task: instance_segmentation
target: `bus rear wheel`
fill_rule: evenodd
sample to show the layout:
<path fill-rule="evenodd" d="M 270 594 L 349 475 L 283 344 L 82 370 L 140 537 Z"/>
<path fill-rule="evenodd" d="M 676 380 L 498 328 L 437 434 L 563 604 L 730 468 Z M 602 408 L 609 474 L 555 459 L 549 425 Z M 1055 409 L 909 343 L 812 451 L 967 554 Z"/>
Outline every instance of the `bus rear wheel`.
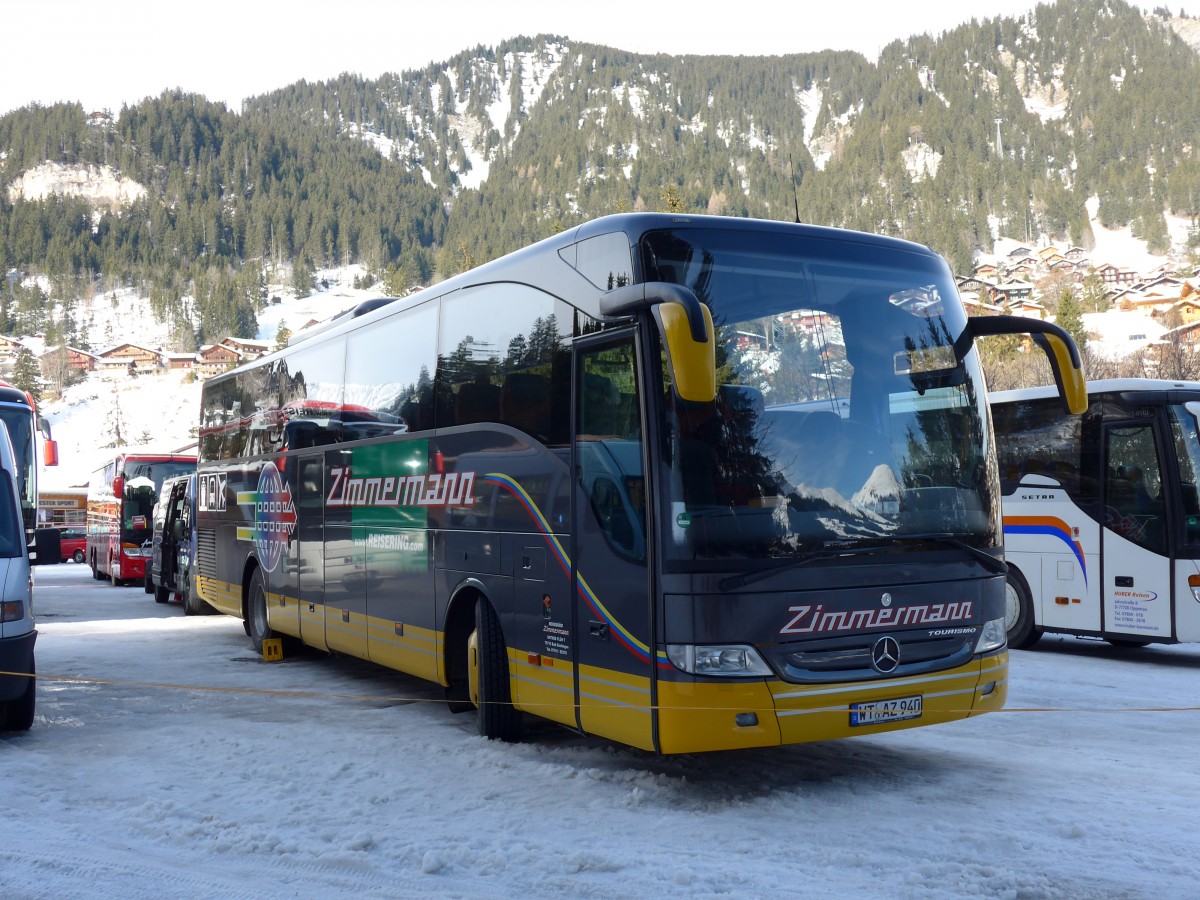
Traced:
<path fill-rule="evenodd" d="M 470 652 L 471 679 L 477 706 L 477 723 L 479 733 L 486 738 L 514 742 L 520 737 L 521 727 L 520 713 L 512 706 L 507 651 L 499 621 L 490 603 L 481 596 L 476 603 L 476 625 Z"/>
<path fill-rule="evenodd" d="M 1033 646 L 1041 637 L 1042 631 L 1036 625 L 1030 592 L 1025 579 L 1017 569 L 1010 565 L 1006 582 L 1006 624 L 1009 647 L 1016 649 L 1026 649 Z"/>
<path fill-rule="evenodd" d="M 263 642 L 280 636 L 269 627 L 265 579 L 261 569 L 256 568 L 251 577 L 248 589 L 246 613 L 246 630 L 256 651 L 262 654 Z"/>

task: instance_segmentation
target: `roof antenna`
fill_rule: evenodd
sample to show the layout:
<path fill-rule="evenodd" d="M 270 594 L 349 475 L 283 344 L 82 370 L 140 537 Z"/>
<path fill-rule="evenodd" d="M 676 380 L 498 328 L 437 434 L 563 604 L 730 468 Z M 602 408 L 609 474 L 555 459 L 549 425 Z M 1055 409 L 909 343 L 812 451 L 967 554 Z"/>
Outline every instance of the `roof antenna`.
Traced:
<path fill-rule="evenodd" d="M 789 149 L 789 164 L 791 172 L 791 177 L 793 189 L 795 208 L 795 221 L 798 225 L 802 223 L 799 212 L 798 199 L 798 191 L 792 154 Z"/>

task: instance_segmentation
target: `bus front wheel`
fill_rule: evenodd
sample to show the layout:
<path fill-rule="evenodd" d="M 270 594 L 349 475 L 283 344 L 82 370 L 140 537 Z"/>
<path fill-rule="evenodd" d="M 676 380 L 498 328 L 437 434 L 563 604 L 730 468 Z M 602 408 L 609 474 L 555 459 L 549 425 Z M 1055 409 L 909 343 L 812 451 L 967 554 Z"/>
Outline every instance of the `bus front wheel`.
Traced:
<path fill-rule="evenodd" d="M 478 733 L 487 738 L 513 742 L 519 738 L 521 729 L 520 713 L 512 706 L 507 653 L 506 647 L 498 618 L 490 603 L 481 596 L 476 603 L 476 625 L 469 652 L 470 678 L 473 698 L 477 704 Z"/>
<path fill-rule="evenodd" d="M 1030 591 L 1024 578 L 1016 568 L 1010 565 L 1006 582 L 1006 624 L 1009 647 L 1016 649 L 1025 649 L 1033 646 L 1041 637 L 1041 629 L 1036 625 Z"/>
<path fill-rule="evenodd" d="M 214 611 L 207 603 L 196 596 L 192 583 L 190 573 L 184 577 L 184 583 L 182 592 L 183 600 L 183 604 L 185 615 L 203 615 L 208 614 Z"/>

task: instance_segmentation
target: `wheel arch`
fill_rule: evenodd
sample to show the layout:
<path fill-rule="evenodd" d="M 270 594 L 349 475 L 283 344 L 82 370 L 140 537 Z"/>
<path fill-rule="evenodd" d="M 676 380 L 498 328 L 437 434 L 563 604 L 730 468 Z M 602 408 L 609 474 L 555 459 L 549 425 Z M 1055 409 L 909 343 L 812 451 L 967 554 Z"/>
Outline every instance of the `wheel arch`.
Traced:
<path fill-rule="evenodd" d="M 1006 578 L 1006 623 L 1010 647 L 1017 649 L 1027 649 L 1037 642 L 1042 633 L 1042 626 L 1040 622 L 1040 611 L 1037 599 L 1031 589 L 1027 578 L 1019 566 L 1009 562 Z M 1018 608 L 1023 600 L 1029 614 L 1027 621 L 1023 621 L 1018 610 L 1017 616 L 1010 621 L 1011 615 L 1009 596 L 1010 591 L 1015 592 Z"/>
<path fill-rule="evenodd" d="M 250 582 L 255 572 L 262 568 L 259 562 L 253 554 L 248 554 L 243 564 L 241 578 L 241 613 L 243 621 L 249 622 L 249 613 L 248 606 Z"/>
<path fill-rule="evenodd" d="M 465 690 L 468 676 L 467 642 L 475 627 L 475 604 L 481 599 L 496 607 L 485 585 L 478 578 L 468 577 L 461 580 L 451 592 L 442 626 L 442 647 L 440 676 L 443 684 L 453 690 L 460 686 Z"/>

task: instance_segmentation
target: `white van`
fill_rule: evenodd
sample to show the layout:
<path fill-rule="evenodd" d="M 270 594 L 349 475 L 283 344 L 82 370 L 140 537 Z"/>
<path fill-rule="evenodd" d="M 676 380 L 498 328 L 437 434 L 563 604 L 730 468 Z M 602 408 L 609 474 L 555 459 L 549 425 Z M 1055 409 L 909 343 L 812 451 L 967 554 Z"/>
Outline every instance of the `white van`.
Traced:
<path fill-rule="evenodd" d="M 32 605 L 32 578 L 16 481 L 17 473 L 14 454 L 6 427 L 0 421 L 0 674 L 0 686 L 0 731 L 27 731 L 34 720 L 36 690 L 34 648 L 36 637 Z"/>

